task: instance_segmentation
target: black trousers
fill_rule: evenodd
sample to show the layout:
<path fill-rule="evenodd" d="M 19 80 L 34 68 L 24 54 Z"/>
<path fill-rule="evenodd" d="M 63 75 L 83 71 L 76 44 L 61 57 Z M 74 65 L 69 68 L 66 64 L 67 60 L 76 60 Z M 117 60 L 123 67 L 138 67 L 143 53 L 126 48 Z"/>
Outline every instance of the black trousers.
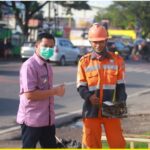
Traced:
<path fill-rule="evenodd" d="M 37 141 L 38 142 L 39 142 L 41 146 L 41 148 L 56 148 L 56 144 L 55 131 L 55 125 L 42 127 L 30 127 L 24 124 L 21 125 L 22 133 L 22 148 L 36 148 Z"/>

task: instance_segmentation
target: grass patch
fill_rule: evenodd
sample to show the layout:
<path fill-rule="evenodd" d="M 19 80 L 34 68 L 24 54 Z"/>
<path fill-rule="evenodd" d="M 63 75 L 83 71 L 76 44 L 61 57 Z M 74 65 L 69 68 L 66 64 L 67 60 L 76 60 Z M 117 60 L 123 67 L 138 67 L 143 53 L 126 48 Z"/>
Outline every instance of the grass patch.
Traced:
<path fill-rule="evenodd" d="M 143 148 L 147 149 L 148 148 L 148 144 L 146 143 L 138 142 L 134 142 L 134 148 L 142 148 L 143 150 Z M 127 144 L 126 148 L 130 148 L 130 143 L 127 142 Z"/>
<path fill-rule="evenodd" d="M 148 148 L 148 144 L 147 143 L 139 142 L 134 142 L 134 148 L 140 148 L 144 149 L 142 148 L 147 149 Z M 109 149 L 108 143 L 104 141 L 102 143 L 103 148 L 105 149 Z M 126 147 L 127 148 L 129 149 L 130 147 L 130 143 L 128 141 Z"/>
<path fill-rule="evenodd" d="M 145 132 L 144 135 L 149 136 L 150 136 L 150 132 Z"/>

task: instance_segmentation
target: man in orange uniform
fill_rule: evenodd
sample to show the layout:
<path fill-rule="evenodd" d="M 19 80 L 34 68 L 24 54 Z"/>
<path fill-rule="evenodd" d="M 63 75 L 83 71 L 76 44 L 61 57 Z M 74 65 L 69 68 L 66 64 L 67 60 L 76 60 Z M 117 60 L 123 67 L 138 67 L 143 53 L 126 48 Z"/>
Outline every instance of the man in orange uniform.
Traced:
<path fill-rule="evenodd" d="M 89 29 L 88 38 L 94 51 L 83 56 L 80 60 L 78 65 L 77 80 L 77 89 L 81 97 L 85 100 L 83 106 L 83 110 L 82 114 L 83 116 L 83 133 L 82 142 L 83 148 L 102 148 L 101 140 L 102 130 L 102 124 L 104 127 L 108 143 L 110 148 L 125 148 L 126 143 L 122 134 L 120 119 L 116 118 L 107 118 L 102 116 L 102 111 L 101 106 L 104 101 L 113 101 L 115 96 L 115 101 L 121 101 L 125 102 L 127 97 L 125 89 L 125 83 L 124 79 L 125 67 L 122 57 L 111 52 L 107 51 L 106 43 L 108 38 L 108 34 L 105 28 L 97 23 L 96 23 Z"/>

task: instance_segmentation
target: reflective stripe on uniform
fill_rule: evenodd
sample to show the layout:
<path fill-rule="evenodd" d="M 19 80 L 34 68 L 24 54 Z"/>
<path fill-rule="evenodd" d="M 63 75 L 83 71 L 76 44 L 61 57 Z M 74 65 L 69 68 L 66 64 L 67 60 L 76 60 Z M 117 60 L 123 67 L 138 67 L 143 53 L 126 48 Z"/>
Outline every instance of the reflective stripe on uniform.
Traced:
<path fill-rule="evenodd" d="M 115 89 L 116 85 L 112 85 L 104 84 L 103 87 L 103 89 L 112 89 L 110 90 Z"/>
<path fill-rule="evenodd" d="M 103 69 L 113 70 L 117 70 L 118 68 L 118 66 L 116 65 L 112 65 L 108 64 L 110 65 L 103 65 Z"/>
<path fill-rule="evenodd" d="M 98 65 L 94 65 L 96 66 L 87 66 L 89 67 L 85 68 L 85 72 L 96 71 L 94 70 L 100 69 L 100 66 Z"/>
<path fill-rule="evenodd" d="M 89 91 L 94 91 L 100 89 L 100 85 L 95 85 L 97 86 L 89 86 Z"/>
<path fill-rule="evenodd" d="M 121 80 L 117 80 L 117 83 L 120 84 L 125 83 L 125 80 L 123 79 Z"/>
<path fill-rule="evenodd" d="M 87 86 L 87 82 L 81 82 L 81 81 L 77 83 L 77 87 L 82 86 Z"/>

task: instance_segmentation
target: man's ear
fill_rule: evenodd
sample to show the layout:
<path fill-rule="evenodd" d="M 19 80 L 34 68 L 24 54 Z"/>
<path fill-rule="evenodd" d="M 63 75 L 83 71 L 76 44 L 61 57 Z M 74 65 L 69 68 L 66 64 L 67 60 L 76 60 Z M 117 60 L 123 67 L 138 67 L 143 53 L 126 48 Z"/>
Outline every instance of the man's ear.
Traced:
<path fill-rule="evenodd" d="M 39 48 L 39 42 L 36 42 L 35 45 L 35 50 L 38 54 Z"/>

